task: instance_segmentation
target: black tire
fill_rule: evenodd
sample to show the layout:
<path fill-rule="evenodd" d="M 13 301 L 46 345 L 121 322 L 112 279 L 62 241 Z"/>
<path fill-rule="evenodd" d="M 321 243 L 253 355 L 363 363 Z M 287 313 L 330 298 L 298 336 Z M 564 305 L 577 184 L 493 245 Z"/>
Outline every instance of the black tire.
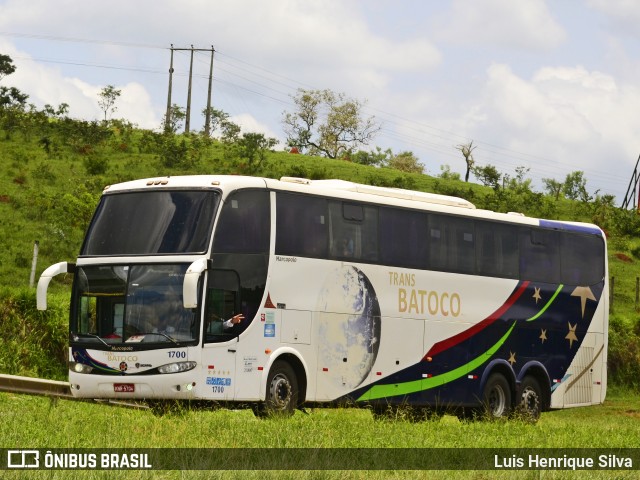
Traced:
<path fill-rule="evenodd" d="M 292 415 L 298 406 L 299 391 L 297 378 L 295 372 L 288 362 L 280 361 L 276 361 L 273 365 L 269 373 L 266 386 L 266 396 L 264 406 L 261 410 L 262 416 L 285 415 Z"/>
<path fill-rule="evenodd" d="M 490 376 L 485 385 L 482 398 L 484 410 L 486 418 L 491 420 L 501 418 L 508 417 L 511 412 L 512 406 L 512 397 L 510 385 L 503 375 L 495 373 Z"/>
<path fill-rule="evenodd" d="M 522 381 L 520 387 L 520 396 L 516 412 L 518 417 L 519 417 L 526 421 L 533 423 L 537 422 L 541 414 L 543 406 L 542 403 L 542 395 L 539 382 L 533 376 L 527 375 Z"/>

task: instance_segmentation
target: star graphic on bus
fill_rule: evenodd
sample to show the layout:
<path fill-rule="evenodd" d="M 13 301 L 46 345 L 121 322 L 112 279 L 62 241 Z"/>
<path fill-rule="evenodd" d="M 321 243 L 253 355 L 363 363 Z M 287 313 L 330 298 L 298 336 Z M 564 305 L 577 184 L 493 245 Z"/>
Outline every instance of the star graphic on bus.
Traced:
<path fill-rule="evenodd" d="M 570 322 L 568 322 L 569 331 L 565 339 L 569 340 L 570 344 L 570 348 L 572 348 L 572 345 L 574 341 L 578 341 L 576 334 L 577 322 L 576 324 L 572 326 Z"/>
<path fill-rule="evenodd" d="M 580 297 L 581 301 L 582 318 L 584 318 L 585 308 L 587 299 L 594 301 L 597 301 L 591 290 L 587 285 L 587 287 L 583 286 L 580 286 L 575 288 L 571 295 L 571 296 L 575 296 Z"/>
<path fill-rule="evenodd" d="M 541 333 L 539 337 L 541 339 L 541 343 L 543 343 L 548 339 L 546 335 L 547 331 L 546 329 L 541 329 Z"/>
<path fill-rule="evenodd" d="M 542 290 L 538 287 L 534 287 L 534 293 L 533 297 L 536 301 L 536 305 L 542 298 L 539 291 Z"/>
<path fill-rule="evenodd" d="M 510 356 L 508 360 L 508 362 L 512 365 L 514 365 L 516 362 L 516 353 L 510 351 Z"/>

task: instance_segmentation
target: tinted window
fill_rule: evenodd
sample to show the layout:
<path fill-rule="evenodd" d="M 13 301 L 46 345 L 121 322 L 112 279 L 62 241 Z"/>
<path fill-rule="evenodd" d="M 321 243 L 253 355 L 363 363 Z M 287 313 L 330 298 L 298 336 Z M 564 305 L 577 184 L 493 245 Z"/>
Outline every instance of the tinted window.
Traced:
<path fill-rule="evenodd" d="M 518 247 L 517 227 L 493 222 L 476 221 L 476 256 L 477 272 L 481 275 L 511 278 L 518 278 L 518 260 L 519 256 Z"/>
<path fill-rule="evenodd" d="M 522 228 L 520 232 L 520 278 L 524 280 L 537 281 L 549 283 L 560 283 L 560 232 L 552 230 Z"/>
<path fill-rule="evenodd" d="M 242 190 L 228 196 L 222 208 L 214 239 L 214 253 L 261 253 L 268 252 L 269 248 L 270 222 L 270 208 L 269 195 L 268 191 L 252 190 Z"/>
<path fill-rule="evenodd" d="M 201 253 L 207 250 L 218 198 L 217 192 L 209 191 L 145 191 L 113 194 L 103 196 L 88 232 L 81 254 L 90 256 L 192 253 Z"/>
<path fill-rule="evenodd" d="M 330 257 L 338 259 L 350 259 L 368 261 L 376 261 L 378 257 L 378 211 L 376 207 L 361 205 L 354 205 L 347 202 L 329 202 L 330 236 Z"/>
<path fill-rule="evenodd" d="M 426 213 L 413 211 L 387 208 L 380 208 L 379 214 L 380 218 L 380 260 L 381 264 L 417 268 L 426 268 L 427 264 L 429 239 Z"/>
<path fill-rule="evenodd" d="M 326 258 L 327 254 L 328 230 L 327 201 L 323 198 L 293 194 L 277 193 L 277 221 L 275 254 L 320 258 Z"/>
<path fill-rule="evenodd" d="M 475 273 L 475 236 L 473 220 L 462 218 L 439 215 L 429 215 L 429 264 L 432 269 L 462 273 Z"/>
<path fill-rule="evenodd" d="M 573 285 L 579 285 L 586 286 L 598 283 L 604 278 L 604 254 L 603 241 L 600 237 L 595 235 L 573 234 L 564 231 L 561 235 L 561 252 L 560 259 L 562 279 L 562 283 Z"/>

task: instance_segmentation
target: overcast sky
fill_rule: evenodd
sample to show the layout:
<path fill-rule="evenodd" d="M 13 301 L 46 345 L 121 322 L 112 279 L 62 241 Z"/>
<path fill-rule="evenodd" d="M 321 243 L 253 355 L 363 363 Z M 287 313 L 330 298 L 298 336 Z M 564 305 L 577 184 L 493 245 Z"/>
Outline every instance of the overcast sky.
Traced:
<path fill-rule="evenodd" d="M 473 140 L 477 165 L 493 165 L 501 172 L 514 176 L 516 167 L 525 166 L 539 191 L 542 177 L 563 181 L 568 172 L 584 171 L 589 192 L 614 194 L 619 204 L 624 197 L 640 151 L 640 2 L 625 0 L 213 0 L 113 0 L 106 2 L 71 0 L 0 0 L 0 53 L 10 55 L 18 71 L 2 80 L 2 85 L 18 87 L 35 106 L 70 104 L 70 116 L 89 120 L 102 118 L 97 96 L 104 86 L 113 85 L 122 91 L 114 117 L 126 119 L 144 128 L 159 129 L 166 108 L 170 47 L 214 49 L 213 107 L 226 111 L 246 131 L 260 131 L 284 141 L 282 113 L 294 109 L 291 97 L 299 89 L 330 89 L 366 103 L 365 115 L 374 116 L 384 127 L 370 147 L 414 152 L 432 176 L 440 173 L 442 164 L 463 175 L 466 163 L 456 146 Z M 207 95 L 210 51 L 195 54 L 191 126 L 201 130 Z M 186 107 L 189 51 L 175 51 L 172 103 Z"/>

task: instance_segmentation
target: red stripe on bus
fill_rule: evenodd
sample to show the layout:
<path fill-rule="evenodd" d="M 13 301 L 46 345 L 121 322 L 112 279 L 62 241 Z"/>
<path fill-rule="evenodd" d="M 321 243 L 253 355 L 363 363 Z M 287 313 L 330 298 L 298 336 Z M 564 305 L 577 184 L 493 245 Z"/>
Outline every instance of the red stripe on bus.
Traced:
<path fill-rule="evenodd" d="M 529 281 L 525 281 L 508 299 L 502 306 L 491 315 L 481 322 L 454 336 L 436 343 L 423 358 L 423 361 L 430 357 L 450 348 L 466 340 L 486 328 L 497 320 L 513 305 L 524 292 L 530 283 Z"/>

